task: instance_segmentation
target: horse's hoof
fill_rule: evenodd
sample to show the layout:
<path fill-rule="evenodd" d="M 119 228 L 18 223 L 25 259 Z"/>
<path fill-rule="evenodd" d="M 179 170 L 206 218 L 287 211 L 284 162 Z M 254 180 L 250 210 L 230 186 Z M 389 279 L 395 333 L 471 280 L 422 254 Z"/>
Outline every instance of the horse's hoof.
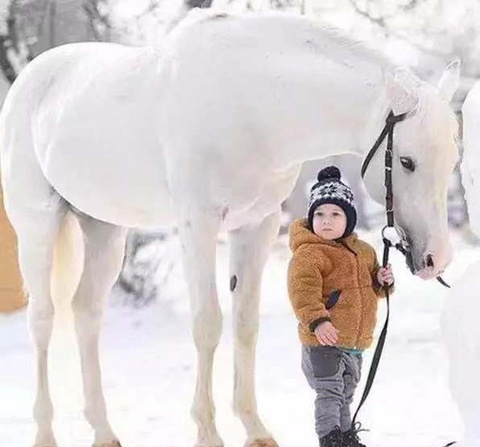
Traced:
<path fill-rule="evenodd" d="M 245 447 L 279 447 L 275 440 L 272 438 L 265 438 L 263 439 L 257 439 L 246 443 Z"/>
<path fill-rule="evenodd" d="M 58 447 L 56 442 L 40 443 L 36 442 L 33 447 Z"/>
<path fill-rule="evenodd" d="M 44 434 L 37 435 L 37 438 L 33 447 L 58 447 L 58 445 L 54 436 L 53 433 L 46 433 L 48 434 L 42 433 Z"/>
<path fill-rule="evenodd" d="M 114 440 L 109 442 L 100 444 L 94 444 L 94 446 L 92 447 L 122 447 L 119 441 L 118 440 Z"/>
<path fill-rule="evenodd" d="M 224 443 L 222 439 L 218 437 L 216 437 L 207 443 L 203 442 L 197 442 L 194 447 L 224 447 Z"/>

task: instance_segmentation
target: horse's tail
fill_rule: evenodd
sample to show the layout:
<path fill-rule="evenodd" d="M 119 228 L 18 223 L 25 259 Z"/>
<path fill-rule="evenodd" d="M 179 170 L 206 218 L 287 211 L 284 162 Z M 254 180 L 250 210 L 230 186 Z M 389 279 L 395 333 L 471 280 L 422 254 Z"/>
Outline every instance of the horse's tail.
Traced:
<path fill-rule="evenodd" d="M 51 273 L 51 290 L 52 298 L 55 309 L 55 317 L 56 327 L 63 329 L 66 327 L 66 323 L 71 323 L 72 318 L 71 305 L 72 299 L 77 289 L 83 271 L 84 259 L 84 244 L 82 231 L 76 217 L 69 211 L 63 219 L 55 244 L 54 249 L 53 263 Z"/>

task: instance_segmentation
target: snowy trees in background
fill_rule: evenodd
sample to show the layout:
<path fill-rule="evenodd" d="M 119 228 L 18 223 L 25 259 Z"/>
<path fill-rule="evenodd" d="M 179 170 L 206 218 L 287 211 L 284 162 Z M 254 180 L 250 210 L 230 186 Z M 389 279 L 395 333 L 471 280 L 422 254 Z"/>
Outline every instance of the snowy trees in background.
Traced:
<path fill-rule="evenodd" d="M 0 0 L 0 64 L 4 77 L 11 83 L 29 60 L 46 50 L 62 44 L 85 41 L 96 41 L 117 42 L 132 45 L 151 44 L 158 43 L 179 19 L 183 17 L 189 8 L 200 5 L 198 0 L 161 0 L 44 0 Z M 205 0 L 208 7 L 210 0 Z"/>
<path fill-rule="evenodd" d="M 416 60 L 412 61 L 418 68 L 427 72 L 437 65 L 455 57 L 462 59 L 462 69 L 464 76 L 478 76 L 480 72 L 480 64 L 476 56 L 479 40 L 478 22 L 480 18 L 480 6 L 476 0 L 463 0 L 459 2 L 450 2 L 443 0 L 406 0 L 395 2 L 381 2 L 370 0 L 349 0 L 349 5 L 357 15 L 363 19 L 365 27 L 370 25 L 370 33 L 378 38 L 385 38 L 395 43 L 403 42 L 406 47 L 410 47 L 410 51 L 404 54 L 416 55 Z"/>
<path fill-rule="evenodd" d="M 83 8 L 89 19 L 92 32 L 96 41 L 111 41 L 111 34 L 112 26 L 110 22 L 110 12 L 107 0 L 88 0 L 84 2 Z"/>
<path fill-rule="evenodd" d="M 20 71 L 32 58 L 46 50 L 62 44 L 83 41 L 109 40 L 100 30 L 98 15 L 93 16 L 91 11 L 102 11 L 103 0 L 64 0 L 60 1 L 48 0 L 2 0 L 0 4 L 0 67 L 5 78 L 12 83 Z"/>
<path fill-rule="evenodd" d="M 19 23 L 21 20 L 21 12 L 23 4 L 18 0 L 4 1 L 0 3 L 0 67 L 3 74 L 9 83 L 13 82 L 20 71 L 32 58 L 32 52 L 30 46 L 31 41 L 28 39 Z"/>
<path fill-rule="evenodd" d="M 105 1 L 100 10 L 94 7 L 89 7 L 89 13 L 94 24 L 101 29 L 108 29 L 109 39 L 111 41 L 131 45 L 136 45 L 153 44 L 164 36 L 167 23 L 170 19 L 164 17 L 167 15 L 160 5 L 169 4 L 169 10 L 176 9 L 171 3 L 179 3 L 174 0 L 170 2 L 164 2 L 155 0 L 132 2 L 126 8 L 126 1 L 111 1 Z"/>

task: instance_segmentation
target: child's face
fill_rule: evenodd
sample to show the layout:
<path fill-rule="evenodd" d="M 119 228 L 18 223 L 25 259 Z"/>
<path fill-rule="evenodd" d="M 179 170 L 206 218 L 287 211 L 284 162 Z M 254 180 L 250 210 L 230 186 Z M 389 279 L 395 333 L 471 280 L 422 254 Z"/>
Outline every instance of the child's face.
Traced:
<path fill-rule="evenodd" d="M 332 240 L 340 238 L 344 234 L 347 223 L 346 215 L 342 208 L 334 204 L 323 204 L 315 209 L 313 220 L 313 230 L 316 235 L 327 240 Z"/>

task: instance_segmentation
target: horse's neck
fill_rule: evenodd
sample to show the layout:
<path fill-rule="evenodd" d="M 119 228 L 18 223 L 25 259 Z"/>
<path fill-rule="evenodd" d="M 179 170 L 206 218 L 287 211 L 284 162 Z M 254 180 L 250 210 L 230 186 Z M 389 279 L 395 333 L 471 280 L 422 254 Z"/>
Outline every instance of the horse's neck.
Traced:
<path fill-rule="evenodd" d="M 311 27 L 299 32 L 296 39 L 284 31 L 285 45 L 291 44 L 291 51 L 285 51 L 292 59 L 291 64 L 302 69 L 297 68 L 286 74 L 297 91 L 290 92 L 286 101 L 291 101 L 291 110 L 290 121 L 301 131 L 296 135 L 297 141 L 290 141 L 282 156 L 287 165 L 305 161 L 348 152 L 355 152 L 361 155 L 365 152 L 366 134 L 370 134 L 373 122 L 377 122 L 379 116 L 385 112 L 385 95 L 384 80 L 385 72 L 394 69 L 393 64 L 383 56 L 357 43 L 348 40 L 331 31 L 317 27 Z M 297 99 L 302 97 L 302 103 Z"/>
<path fill-rule="evenodd" d="M 248 138 L 255 151 L 263 150 L 258 159 L 267 160 L 270 167 L 277 172 L 311 159 L 348 152 L 362 152 L 364 145 L 364 135 L 372 120 L 384 95 L 384 72 L 393 68 L 392 63 L 379 54 L 319 24 L 303 18 L 276 14 L 247 14 L 238 16 L 224 16 L 185 25 L 182 30 L 182 24 L 167 42 L 166 54 L 173 54 L 168 45 L 176 46 L 180 41 L 176 62 L 183 56 L 186 68 L 191 61 L 221 61 L 201 68 L 203 75 L 197 79 L 188 77 L 188 82 L 193 83 L 200 92 L 206 92 L 206 103 L 218 127 L 227 129 L 234 123 L 229 136 L 232 141 L 239 141 L 239 150 L 244 151 Z M 221 107 L 215 108 L 216 101 L 210 101 L 212 95 L 222 95 Z M 198 53 L 202 51 L 206 53 L 199 59 Z M 223 104 L 231 104 L 231 107 L 223 108 Z M 194 45 L 187 45 L 189 38 Z M 207 79 L 209 83 L 202 83 L 202 79 Z M 218 138 L 225 138 L 220 132 Z M 233 120 L 229 112 L 235 115 Z M 210 115 L 204 115 L 211 121 Z"/>
<path fill-rule="evenodd" d="M 298 143 L 291 147 L 286 148 L 284 156 L 288 164 L 322 158 L 326 156 L 343 154 L 347 152 L 357 153 L 362 156 L 366 149 L 367 137 L 373 124 L 384 111 L 385 105 L 385 92 L 380 68 L 377 76 L 366 79 L 360 74 L 344 72 L 341 66 L 336 69 L 316 78 L 316 83 L 311 85 L 312 93 L 311 101 L 316 101 L 316 107 L 292 110 L 293 115 L 298 112 L 298 119 L 304 119 L 309 125 L 309 129 L 299 136 Z"/>

